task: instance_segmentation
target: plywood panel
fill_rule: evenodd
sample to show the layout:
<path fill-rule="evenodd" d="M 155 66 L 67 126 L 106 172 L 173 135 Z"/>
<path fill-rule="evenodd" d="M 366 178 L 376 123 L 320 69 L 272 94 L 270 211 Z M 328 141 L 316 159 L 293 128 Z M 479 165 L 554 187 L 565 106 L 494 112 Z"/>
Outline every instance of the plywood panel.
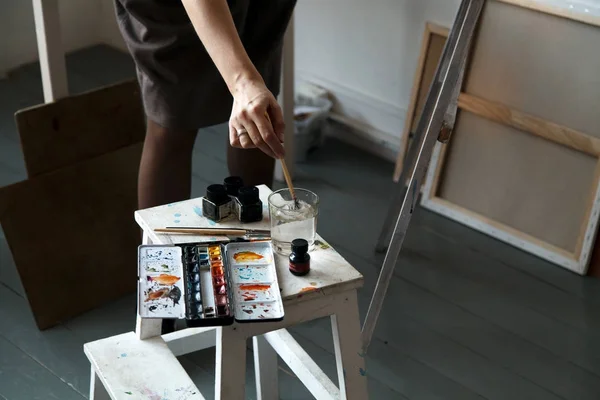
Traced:
<path fill-rule="evenodd" d="M 0 189 L 0 220 L 39 329 L 45 329 L 76 315 L 136 290 L 136 249 L 140 239 L 140 233 L 132 215 L 137 208 L 137 174 L 142 145 L 137 144 L 129 147 L 6 187 Z"/>
<path fill-rule="evenodd" d="M 455 132 L 451 141 L 441 177 L 439 190 L 436 195 L 455 204 L 545 241 L 555 246 L 575 252 L 581 226 L 584 222 L 588 199 L 592 190 L 596 159 L 547 140 L 523 133 L 505 125 L 494 123 L 470 113 L 462 111 L 458 114 Z"/>
<path fill-rule="evenodd" d="M 143 141 L 145 132 L 144 114 L 137 80 L 129 80 L 81 94 L 61 99 L 53 103 L 34 106 L 17 112 L 15 118 L 21 140 L 28 176 L 33 177 L 87 159 L 98 156 L 129 145 Z"/>

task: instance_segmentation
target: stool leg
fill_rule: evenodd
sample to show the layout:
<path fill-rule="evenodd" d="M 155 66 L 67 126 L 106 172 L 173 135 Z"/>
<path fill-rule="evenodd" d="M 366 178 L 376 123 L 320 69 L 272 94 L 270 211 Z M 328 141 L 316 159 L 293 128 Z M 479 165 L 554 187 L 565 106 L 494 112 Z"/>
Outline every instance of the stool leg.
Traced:
<path fill-rule="evenodd" d="M 363 400 L 368 399 L 366 370 L 364 357 L 361 352 L 361 330 L 356 289 L 349 292 L 343 303 L 338 308 L 335 314 L 331 316 L 332 328 L 341 399 L 356 400 Z"/>
<path fill-rule="evenodd" d="M 253 337 L 253 346 L 255 373 L 257 396 L 257 400 L 275 400 L 279 399 L 278 386 L 278 354 L 262 335 Z"/>
<path fill-rule="evenodd" d="M 97 375 L 95 370 L 93 366 L 91 368 L 90 392 L 89 400 L 111 400 L 110 396 L 103 384 Z"/>
<path fill-rule="evenodd" d="M 246 349 L 246 338 L 236 327 L 230 326 L 217 328 L 216 334 L 215 391 L 215 400 L 239 400 L 245 398 Z"/>

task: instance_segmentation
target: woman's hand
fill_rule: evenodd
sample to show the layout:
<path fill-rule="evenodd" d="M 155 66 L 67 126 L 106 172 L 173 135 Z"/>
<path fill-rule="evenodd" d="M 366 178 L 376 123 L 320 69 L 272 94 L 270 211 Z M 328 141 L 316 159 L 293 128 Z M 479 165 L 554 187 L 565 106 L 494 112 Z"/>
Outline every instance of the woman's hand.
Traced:
<path fill-rule="evenodd" d="M 278 159 L 284 157 L 285 152 L 282 144 L 285 126 L 281 109 L 274 96 L 267 88 L 262 80 L 256 79 L 243 80 L 236 84 L 233 92 L 234 102 L 229 123 L 230 137 L 230 144 L 234 147 L 247 149 L 252 148 L 258 148 L 271 157 Z"/>

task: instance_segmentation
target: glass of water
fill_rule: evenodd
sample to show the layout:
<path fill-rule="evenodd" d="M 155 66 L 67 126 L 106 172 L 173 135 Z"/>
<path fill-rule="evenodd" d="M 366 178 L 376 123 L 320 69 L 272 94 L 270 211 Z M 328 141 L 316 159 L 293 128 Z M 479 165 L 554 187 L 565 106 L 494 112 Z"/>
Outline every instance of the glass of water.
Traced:
<path fill-rule="evenodd" d="M 271 232 L 271 238 L 274 250 L 278 253 L 284 255 L 289 255 L 291 252 L 291 242 L 295 239 L 301 238 L 306 240 L 309 245 L 309 250 L 312 250 L 315 239 L 316 231 L 316 222 L 318 213 L 319 199 L 315 193 L 305 189 L 295 188 L 294 191 L 298 200 L 298 207 L 295 206 L 294 201 L 288 188 L 275 191 L 269 195 L 268 200 L 270 216 Z"/>

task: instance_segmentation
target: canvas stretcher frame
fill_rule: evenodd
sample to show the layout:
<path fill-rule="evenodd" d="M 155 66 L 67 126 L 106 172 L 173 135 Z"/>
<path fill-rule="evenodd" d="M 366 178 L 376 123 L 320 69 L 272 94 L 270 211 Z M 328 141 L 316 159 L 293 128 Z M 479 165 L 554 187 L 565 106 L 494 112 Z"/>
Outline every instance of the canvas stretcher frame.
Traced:
<path fill-rule="evenodd" d="M 424 187 L 421 202 L 423 207 L 442 215 L 569 270 L 582 275 L 586 274 L 595 242 L 600 208 L 600 139 L 591 135 L 521 111 L 500 103 L 490 101 L 462 92 L 459 97 L 458 107 L 460 113 L 470 113 L 491 122 L 512 128 L 524 134 L 533 135 L 559 145 L 590 156 L 596 160 L 589 192 L 585 201 L 587 205 L 583 214 L 574 249 L 563 248 L 509 226 L 491 218 L 455 204 L 438 195 L 445 163 L 451 150 L 446 146 L 435 146 Z M 500 2 L 524 7 L 537 12 L 546 12 L 556 17 L 572 19 L 581 23 L 599 26 L 599 21 L 588 18 L 573 18 L 570 14 L 559 11 L 534 8 L 529 4 L 523 5 L 516 1 L 505 1 Z"/>
<path fill-rule="evenodd" d="M 443 47 L 438 54 L 434 54 L 435 50 L 431 48 L 432 44 L 436 36 L 444 38 L 444 43 L 449 33 L 449 28 L 427 21 L 425 26 L 421 41 L 421 48 L 412 86 L 409 107 L 406 115 L 404 127 L 402 133 L 400 146 L 395 165 L 393 178 L 394 182 L 398 182 L 400 177 L 407 154 L 412 131 L 416 129 L 418 122 L 419 115 L 422 111 L 431 79 L 435 73 L 435 69 L 442 55 Z"/>

